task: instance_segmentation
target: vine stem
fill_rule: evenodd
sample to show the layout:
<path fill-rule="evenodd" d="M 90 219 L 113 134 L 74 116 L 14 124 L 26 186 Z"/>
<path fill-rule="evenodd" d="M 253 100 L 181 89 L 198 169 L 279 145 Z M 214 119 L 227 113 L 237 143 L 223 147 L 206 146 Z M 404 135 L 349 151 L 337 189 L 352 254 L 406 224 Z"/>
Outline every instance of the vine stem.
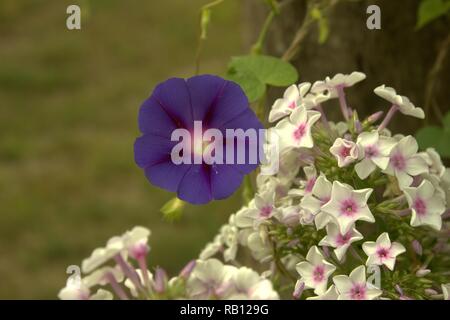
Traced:
<path fill-rule="evenodd" d="M 211 8 L 225 1 L 226 0 L 217 0 L 213 1 L 209 3 L 204 5 L 201 9 L 202 10 L 206 10 Z"/>
<path fill-rule="evenodd" d="M 261 54 L 263 45 L 267 36 L 267 33 L 272 22 L 276 14 L 276 13 L 273 9 L 266 18 L 264 22 L 263 26 L 259 35 L 256 43 L 252 46 L 251 51 L 252 54 Z"/>
<path fill-rule="evenodd" d="M 313 4 L 309 3 L 305 17 L 301 26 L 297 31 L 291 43 L 288 48 L 285 52 L 282 57 L 283 60 L 288 61 L 292 60 L 298 53 L 300 49 L 300 45 L 308 33 L 309 29 L 313 24 L 314 20 L 311 15 L 311 12 L 313 8 Z M 330 10 L 340 1 L 338 0 L 327 0 L 326 2 L 327 4 L 324 9 L 324 13 Z"/>
<path fill-rule="evenodd" d="M 292 3 L 295 0 L 286 0 L 278 4 L 277 0 L 268 0 L 271 7 L 271 10 L 264 22 L 260 32 L 257 40 L 251 49 L 251 54 L 261 54 L 264 43 L 267 37 L 268 31 L 273 21 L 274 17 L 280 14 L 281 9 Z"/>
<path fill-rule="evenodd" d="M 203 21 L 203 15 L 207 13 L 211 8 L 220 4 L 226 0 L 215 0 L 209 3 L 208 3 L 201 7 L 200 33 L 197 48 L 195 60 L 195 75 L 198 75 L 200 70 L 200 62 L 201 54 L 203 50 L 203 42 L 206 40 L 207 26 L 209 23 L 209 18 L 208 16 L 207 21 Z"/>
<path fill-rule="evenodd" d="M 280 3 L 275 0 L 268 0 L 269 5 L 271 6 L 271 10 L 264 22 L 256 42 L 251 48 L 250 53 L 256 55 L 258 55 L 262 53 L 263 46 L 268 34 L 269 29 L 275 17 L 275 16 L 279 15 L 282 9 L 293 2 L 295 0 L 286 0 Z M 256 108 L 256 113 L 258 117 L 261 121 L 265 122 L 264 119 L 266 119 L 265 114 L 266 94 L 264 94 L 257 103 Z"/>

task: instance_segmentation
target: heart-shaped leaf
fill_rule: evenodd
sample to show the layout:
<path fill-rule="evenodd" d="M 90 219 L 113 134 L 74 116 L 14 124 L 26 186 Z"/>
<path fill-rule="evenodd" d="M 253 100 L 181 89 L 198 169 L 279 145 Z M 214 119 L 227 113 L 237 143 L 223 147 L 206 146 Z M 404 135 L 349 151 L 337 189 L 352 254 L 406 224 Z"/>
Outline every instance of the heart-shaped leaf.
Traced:
<path fill-rule="evenodd" d="M 235 82 L 241 86 L 245 93 L 249 101 L 252 102 L 257 100 L 262 97 L 265 92 L 266 88 L 265 84 L 258 79 L 255 74 L 250 71 L 244 71 L 232 69 L 228 72 L 226 77 L 230 80 Z"/>
<path fill-rule="evenodd" d="M 246 93 L 248 98 L 252 102 L 258 100 L 264 93 L 266 89 L 266 85 L 279 86 L 288 86 L 294 83 L 298 80 L 298 74 L 296 69 L 291 64 L 276 57 L 261 55 L 249 55 L 245 56 L 233 57 L 229 65 L 227 76 L 230 80 L 234 81 L 240 85 Z"/>
<path fill-rule="evenodd" d="M 424 150 L 428 148 L 434 148 L 441 156 L 446 158 L 450 157 L 450 128 L 442 128 L 435 126 L 430 126 L 420 129 L 416 134 L 416 138 L 418 142 L 421 149 Z"/>

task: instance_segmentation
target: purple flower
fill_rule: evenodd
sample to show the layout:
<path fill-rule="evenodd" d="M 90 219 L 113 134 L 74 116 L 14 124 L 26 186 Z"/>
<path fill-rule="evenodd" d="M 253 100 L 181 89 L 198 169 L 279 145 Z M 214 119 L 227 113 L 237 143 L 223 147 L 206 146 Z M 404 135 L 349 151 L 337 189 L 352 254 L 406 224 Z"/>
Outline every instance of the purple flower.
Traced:
<path fill-rule="evenodd" d="M 240 185 L 244 176 L 254 170 L 257 166 L 259 161 L 249 161 L 249 152 L 251 147 L 261 147 L 259 139 L 254 143 L 248 140 L 244 140 L 245 152 L 245 162 L 238 165 L 236 160 L 231 164 L 225 160 L 227 152 L 223 152 L 223 163 L 187 163 L 175 164 L 171 156 L 172 149 L 180 142 L 171 140 L 172 132 L 176 129 L 186 129 L 189 133 L 194 133 L 194 121 L 201 121 L 203 130 L 212 129 L 219 129 L 227 141 L 226 129 L 253 129 L 258 130 L 263 128 L 261 124 L 249 106 L 248 100 L 241 88 L 233 82 L 211 75 L 202 75 L 187 79 L 171 78 L 157 86 L 150 97 L 141 106 L 139 114 L 139 126 L 142 136 L 136 139 L 134 147 L 135 160 L 139 167 L 143 168 L 148 179 L 154 185 L 172 192 L 177 192 L 178 198 L 194 204 L 203 204 L 215 199 L 223 199 L 229 197 Z M 237 142 L 238 138 L 233 138 L 233 142 Z M 197 152 L 194 146 L 192 154 Z M 234 152 L 235 160 L 238 152 Z M 234 143 L 236 148 L 240 143 Z"/>

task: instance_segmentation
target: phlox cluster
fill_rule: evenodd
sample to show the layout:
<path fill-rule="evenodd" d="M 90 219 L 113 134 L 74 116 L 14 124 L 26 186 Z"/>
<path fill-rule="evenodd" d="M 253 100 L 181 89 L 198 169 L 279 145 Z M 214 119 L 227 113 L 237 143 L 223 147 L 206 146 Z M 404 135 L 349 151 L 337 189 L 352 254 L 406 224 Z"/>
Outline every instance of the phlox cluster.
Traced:
<path fill-rule="evenodd" d="M 424 112 L 408 99 L 384 84 L 373 91 L 390 108 L 364 117 L 348 104 L 345 95 L 367 76 L 359 71 L 348 74 L 338 74 L 321 81 L 290 86 L 281 98 L 274 102 L 268 119 L 273 125 L 269 130 L 279 136 L 279 170 L 272 175 L 262 174 L 257 175 L 254 198 L 230 216 L 213 240 L 175 277 L 169 278 L 163 269 L 149 270 L 146 263 L 149 230 L 137 227 L 121 236 L 112 238 L 105 247 L 95 250 L 82 264 L 84 275 L 61 290 L 59 297 L 65 299 L 108 299 L 114 296 L 123 299 L 175 299 L 180 298 L 203 299 L 271 299 L 286 298 L 320 300 L 425 299 L 449 299 L 450 285 L 450 242 L 450 170 L 444 166 L 438 153 L 434 149 L 420 150 L 414 136 L 393 133 L 387 128 L 392 119 L 402 116 L 424 118 Z M 342 121 L 329 121 L 325 112 L 334 105 L 342 111 Z"/>
<path fill-rule="evenodd" d="M 289 87 L 281 98 L 274 102 L 268 120 L 274 124 L 271 129 L 280 136 L 280 171 L 272 176 L 258 175 L 255 198 L 230 217 L 228 224 L 224 225 L 214 240 L 205 247 L 200 257 L 205 259 L 220 254 L 226 262 L 232 262 L 240 257 L 239 250 L 250 253 L 258 263 L 267 266 L 264 275 L 288 288 L 279 296 L 300 299 L 342 299 L 347 300 L 448 298 L 449 242 L 450 169 L 444 167 L 438 153 L 434 149 L 420 150 L 414 136 L 391 133 L 387 126 L 393 118 L 400 115 L 424 118 L 423 110 L 415 106 L 407 97 L 397 94 L 395 90 L 384 85 L 375 88 L 373 92 L 386 102 L 389 107 L 385 117 L 383 110 L 361 119 L 357 110 L 348 106 L 345 91 L 367 77 L 363 73 L 339 74 L 311 84 L 307 82 Z M 332 122 L 327 119 L 326 111 L 332 107 L 334 98 L 342 113 L 342 121 Z"/>

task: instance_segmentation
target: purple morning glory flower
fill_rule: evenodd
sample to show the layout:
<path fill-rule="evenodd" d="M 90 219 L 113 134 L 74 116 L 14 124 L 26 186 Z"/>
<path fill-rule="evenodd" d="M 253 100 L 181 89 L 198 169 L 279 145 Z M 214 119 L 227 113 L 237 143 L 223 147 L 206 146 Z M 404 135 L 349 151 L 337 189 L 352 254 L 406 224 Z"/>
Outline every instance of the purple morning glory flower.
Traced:
<path fill-rule="evenodd" d="M 182 200 L 195 204 L 204 204 L 214 199 L 223 199 L 229 197 L 240 185 L 244 176 L 254 170 L 258 164 L 249 160 L 249 153 L 252 142 L 245 141 L 246 154 L 244 163 L 238 164 L 236 160 L 231 164 L 227 161 L 212 163 L 187 163 L 175 164 L 171 156 L 173 148 L 177 145 L 179 141 L 172 141 L 172 133 L 177 129 L 185 129 L 189 132 L 194 132 L 194 122 L 201 121 L 203 130 L 212 129 L 218 129 L 226 137 L 226 129 L 252 129 L 259 130 L 263 128 L 261 123 L 249 106 L 248 100 L 241 88 L 233 82 L 211 75 L 200 75 L 188 79 L 172 78 L 158 85 L 154 90 L 151 96 L 142 104 L 139 114 L 139 126 L 142 136 L 137 138 L 134 146 L 135 160 L 139 167 L 144 169 L 146 177 L 152 184 L 172 192 L 177 192 L 177 196 Z M 259 139 L 255 142 L 258 149 L 262 146 Z M 227 152 L 223 151 L 224 160 Z M 196 151 L 194 146 L 192 153 Z"/>

